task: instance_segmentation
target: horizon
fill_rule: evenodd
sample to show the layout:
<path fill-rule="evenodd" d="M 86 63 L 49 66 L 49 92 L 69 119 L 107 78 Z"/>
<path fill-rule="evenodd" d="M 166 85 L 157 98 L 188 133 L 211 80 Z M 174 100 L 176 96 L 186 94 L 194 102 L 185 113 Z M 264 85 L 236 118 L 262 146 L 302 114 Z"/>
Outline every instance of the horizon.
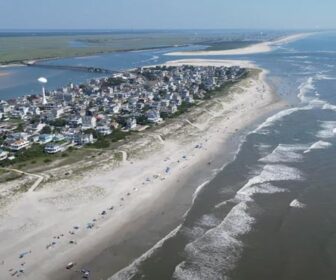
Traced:
<path fill-rule="evenodd" d="M 24 0 L 13 0 L 11 1 L 3 1 L 0 5 L 0 26 L 6 30 L 52 30 L 56 29 L 65 30 L 89 29 L 98 30 L 181 30 L 243 29 L 300 30 L 327 30 L 336 28 L 333 12 L 336 8 L 336 3 L 330 0 L 325 0 L 322 6 L 317 0 L 297 1 L 293 3 L 289 0 L 285 0 L 280 3 L 273 1 L 259 0 L 252 3 L 239 0 L 234 2 L 226 0 L 211 0 L 205 3 L 200 0 L 190 0 L 162 2 L 155 0 L 144 0 L 140 2 L 135 0 L 115 1 L 102 0 L 98 3 L 92 0 L 76 0 L 70 1 L 61 0 L 50 3 L 40 0 L 30 0 L 28 5 Z"/>

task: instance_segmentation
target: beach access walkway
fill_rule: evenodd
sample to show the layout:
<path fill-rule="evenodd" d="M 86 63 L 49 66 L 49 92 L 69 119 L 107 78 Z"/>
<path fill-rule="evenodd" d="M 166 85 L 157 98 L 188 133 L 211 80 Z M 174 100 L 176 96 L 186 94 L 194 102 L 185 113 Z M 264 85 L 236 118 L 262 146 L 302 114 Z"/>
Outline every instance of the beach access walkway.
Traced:
<path fill-rule="evenodd" d="M 17 173 L 22 174 L 29 176 L 36 177 L 37 179 L 29 189 L 28 192 L 30 193 L 35 191 L 42 182 L 44 179 L 45 178 L 41 175 L 25 172 L 21 170 L 10 168 L 1 168 L 2 170 L 9 171 Z"/>

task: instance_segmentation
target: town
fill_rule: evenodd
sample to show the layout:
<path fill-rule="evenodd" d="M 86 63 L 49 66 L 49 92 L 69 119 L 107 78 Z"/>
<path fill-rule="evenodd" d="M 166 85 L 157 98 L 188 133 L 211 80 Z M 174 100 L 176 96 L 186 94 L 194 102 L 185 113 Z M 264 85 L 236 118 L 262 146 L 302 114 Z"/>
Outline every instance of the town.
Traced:
<path fill-rule="evenodd" d="M 71 84 L 63 88 L 47 91 L 43 88 L 41 95 L 29 95 L 10 100 L 0 102 L 0 145 L 0 160 L 2 165 L 9 164 L 18 157 L 33 147 L 37 148 L 47 154 L 54 154 L 63 152 L 71 147 L 81 147 L 90 144 L 97 148 L 109 147 L 109 140 L 116 141 L 120 140 L 131 131 L 142 131 L 151 126 L 163 123 L 167 118 L 171 118 L 184 112 L 190 107 L 196 105 L 203 100 L 209 99 L 214 91 L 223 88 L 226 84 L 234 82 L 246 75 L 248 70 L 240 67 L 184 66 L 173 67 L 167 66 L 157 66 L 131 70 L 114 74 L 110 77 L 94 79 L 85 84 L 77 85 Z"/>

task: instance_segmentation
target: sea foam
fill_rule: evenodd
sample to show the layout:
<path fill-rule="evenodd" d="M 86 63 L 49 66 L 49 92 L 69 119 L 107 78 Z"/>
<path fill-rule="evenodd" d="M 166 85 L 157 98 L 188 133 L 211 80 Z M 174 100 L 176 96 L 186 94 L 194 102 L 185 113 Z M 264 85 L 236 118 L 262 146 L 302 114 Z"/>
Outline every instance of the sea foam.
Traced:
<path fill-rule="evenodd" d="M 290 203 L 290 207 L 295 208 L 305 208 L 306 206 L 305 204 L 296 199 L 294 200 Z"/>
<path fill-rule="evenodd" d="M 191 279 L 195 280 L 212 279 L 226 279 L 228 273 L 234 266 L 242 252 L 242 242 L 238 240 L 238 237 L 250 231 L 255 219 L 248 214 L 248 205 L 244 201 L 235 206 L 218 226 L 206 232 L 202 237 L 187 245 L 185 249 L 186 256 L 186 260 L 181 263 L 176 267 L 173 275 L 173 279 L 180 279 L 187 280 Z"/>
<path fill-rule="evenodd" d="M 332 146 L 332 144 L 328 142 L 322 141 L 318 141 L 316 142 L 309 147 L 309 149 L 305 150 L 304 153 L 308 153 L 312 151 L 313 150 L 321 149 L 325 149 L 331 146 Z"/>
<path fill-rule="evenodd" d="M 321 121 L 320 124 L 321 129 L 318 131 L 317 136 L 317 137 L 325 139 L 332 138 L 335 136 L 334 130 L 336 129 L 336 121 Z"/>
<path fill-rule="evenodd" d="M 274 115 L 270 117 L 256 129 L 252 132 L 254 133 L 263 134 L 268 134 L 268 131 L 265 129 L 271 126 L 276 122 L 280 120 L 286 116 L 290 115 L 295 112 L 301 110 L 305 108 L 301 108 L 295 107 L 296 108 L 292 108 L 281 111 Z"/>
<path fill-rule="evenodd" d="M 311 101 L 311 97 L 309 97 L 306 95 L 314 90 L 315 90 L 314 81 L 314 77 L 309 77 L 306 81 L 300 84 L 298 88 L 299 92 L 298 97 L 301 101 L 301 102 L 305 103 L 309 103 Z"/>
<path fill-rule="evenodd" d="M 301 161 L 304 157 L 298 152 L 306 150 L 308 147 L 305 145 L 296 145 L 284 144 L 280 144 L 274 149 L 272 153 L 264 157 L 259 160 L 260 162 L 271 163 L 280 163 L 297 162 Z"/>

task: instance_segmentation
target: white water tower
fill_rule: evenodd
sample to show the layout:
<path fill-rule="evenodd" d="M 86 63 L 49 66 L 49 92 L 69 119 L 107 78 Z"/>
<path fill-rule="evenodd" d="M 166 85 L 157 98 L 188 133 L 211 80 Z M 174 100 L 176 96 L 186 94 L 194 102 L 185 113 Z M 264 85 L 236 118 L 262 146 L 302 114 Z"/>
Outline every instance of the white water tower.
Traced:
<path fill-rule="evenodd" d="M 47 83 L 47 79 L 43 77 L 39 77 L 41 78 L 38 78 L 38 81 L 41 85 L 42 83 L 42 104 L 45 105 L 47 104 L 47 101 L 45 93 L 45 84 Z"/>

